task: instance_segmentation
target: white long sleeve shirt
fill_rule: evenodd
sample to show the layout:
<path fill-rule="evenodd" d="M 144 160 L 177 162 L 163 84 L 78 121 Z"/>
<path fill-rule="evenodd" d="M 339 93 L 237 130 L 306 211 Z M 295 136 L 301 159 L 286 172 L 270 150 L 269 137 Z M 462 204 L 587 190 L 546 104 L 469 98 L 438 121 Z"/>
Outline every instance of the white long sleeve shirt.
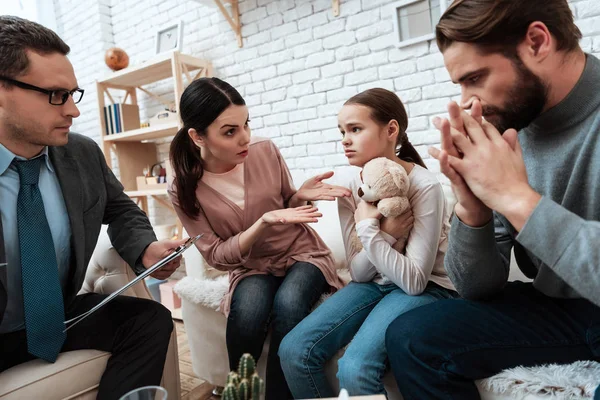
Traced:
<path fill-rule="evenodd" d="M 405 254 L 399 253 L 392 247 L 396 241 L 392 236 L 380 230 L 379 219 L 367 219 L 355 224 L 354 213 L 360 200 L 356 192 L 361 184 L 360 170 L 354 170 L 348 181 L 341 184 L 352 190 L 353 197 L 338 199 L 338 210 L 347 258 L 352 279 L 357 282 L 366 282 L 373 281 L 379 284 L 394 283 L 409 295 L 417 295 L 423 292 L 430 280 L 443 287 L 455 290 L 444 269 L 444 256 L 448 246 L 449 217 L 448 208 L 441 185 L 433 173 L 415 164 L 409 175 L 410 187 L 408 195 L 414 218 L 414 224 L 407 241 Z M 351 237 L 355 229 L 364 249 L 360 251 L 353 245 Z"/>

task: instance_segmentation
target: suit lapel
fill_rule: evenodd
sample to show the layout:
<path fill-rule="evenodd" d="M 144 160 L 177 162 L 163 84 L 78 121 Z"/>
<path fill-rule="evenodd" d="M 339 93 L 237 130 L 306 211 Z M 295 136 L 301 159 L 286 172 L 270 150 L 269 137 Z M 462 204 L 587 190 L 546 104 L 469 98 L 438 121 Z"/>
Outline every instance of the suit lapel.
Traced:
<path fill-rule="evenodd" d="M 85 273 L 84 259 L 85 241 L 85 235 L 83 221 L 82 188 L 82 181 L 75 160 L 68 150 L 66 146 L 60 147 L 49 147 L 50 158 L 57 175 L 69 217 L 72 237 L 71 244 L 72 248 L 71 253 L 75 258 L 70 265 L 76 267 L 74 271 L 69 271 L 69 275 L 75 278 L 69 281 L 75 283 L 80 281 L 81 275 Z M 77 293 L 71 293 L 76 289 L 69 286 L 67 290 L 67 298 L 69 299 Z"/>

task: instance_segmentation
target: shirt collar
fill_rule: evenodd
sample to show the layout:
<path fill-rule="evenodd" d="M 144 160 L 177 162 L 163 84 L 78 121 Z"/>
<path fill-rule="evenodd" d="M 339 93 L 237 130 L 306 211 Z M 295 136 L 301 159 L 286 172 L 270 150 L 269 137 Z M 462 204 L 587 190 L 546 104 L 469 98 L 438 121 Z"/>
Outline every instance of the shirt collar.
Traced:
<path fill-rule="evenodd" d="M 0 143 L 0 175 L 3 175 L 9 167 L 14 159 L 16 158 L 19 160 L 27 160 L 23 157 L 17 156 Z M 45 162 L 47 167 L 49 171 L 54 172 L 53 168 L 50 161 L 48 147 L 46 146 L 39 155 L 32 158 L 35 158 L 45 156 Z"/>

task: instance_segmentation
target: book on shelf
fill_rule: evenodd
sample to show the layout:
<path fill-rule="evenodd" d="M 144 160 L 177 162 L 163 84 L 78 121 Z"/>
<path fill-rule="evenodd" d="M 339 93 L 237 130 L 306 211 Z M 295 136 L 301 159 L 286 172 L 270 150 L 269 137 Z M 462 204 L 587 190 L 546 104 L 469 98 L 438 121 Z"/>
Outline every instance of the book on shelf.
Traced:
<path fill-rule="evenodd" d="M 138 105 L 130 104 L 115 103 L 105 106 L 103 112 L 104 117 L 105 133 L 107 135 L 119 133 L 140 128 L 140 124 L 139 109 Z"/>

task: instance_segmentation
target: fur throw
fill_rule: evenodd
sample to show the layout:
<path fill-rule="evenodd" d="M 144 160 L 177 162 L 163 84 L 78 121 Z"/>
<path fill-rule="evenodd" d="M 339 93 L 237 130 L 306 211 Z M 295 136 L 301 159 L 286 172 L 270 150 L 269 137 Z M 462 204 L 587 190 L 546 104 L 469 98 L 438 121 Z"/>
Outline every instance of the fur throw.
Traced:
<path fill-rule="evenodd" d="M 480 386 L 491 392 L 508 396 L 515 399 L 521 399 L 528 395 L 533 395 L 537 398 L 552 399 L 592 399 L 596 389 L 600 383 L 600 363 L 591 361 L 578 361 L 572 364 L 564 365 L 552 364 L 526 368 L 518 367 L 506 370 L 490 378 L 480 381 Z"/>
<path fill-rule="evenodd" d="M 216 311 L 220 310 L 221 301 L 228 291 L 228 275 L 223 275 L 213 279 L 198 279 L 188 276 L 182 279 L 175 285 L 174 290 L 176 294 L 192 303 L 202 305 Z"/>

